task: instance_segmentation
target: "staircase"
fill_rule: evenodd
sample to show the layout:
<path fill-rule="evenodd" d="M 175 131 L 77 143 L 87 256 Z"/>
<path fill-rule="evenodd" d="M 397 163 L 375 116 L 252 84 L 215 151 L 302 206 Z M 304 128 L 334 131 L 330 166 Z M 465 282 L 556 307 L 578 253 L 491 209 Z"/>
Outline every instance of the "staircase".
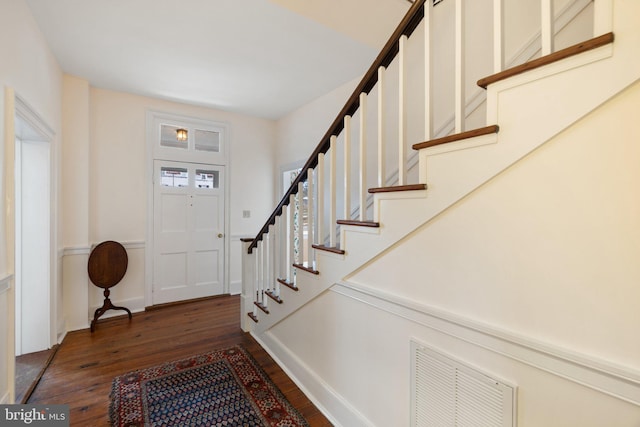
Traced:
<path fill-rule="evenodd" d="M 453 106 L 452 128 L 433 125 L 439 109 L 437 66 L 434 62 L 434 16 L 447 2 L 434 6 L 424 0 L 416 0 L 367 73 L 305 164 L 294 182 L 255 238 L 243 240 L 243 329 L 268 344 L 270 330 L 338 283 L 342 283 L 398 245 L 455 204 L 571 126 L 640 78 L 639 32 L 640 1 L 622 0 L 569 1 L 565 9 L 594 7 L 590 37 L 558 50 L 554 46 L 560 18 L 566 11 L 554 11 L 550 0 L 540 0 L 540 54 L 517 65 L 505 57 L 504 0 L 493 0 L 488 26 L 493 28 L 492 45 L 486 47 L 494 73 L 475 79 L 482 90 L 482 126 L 467 128 L 478 121 L 470 107 L 467 70 L 474 69 L 465 46 L 465 20 L 470 20 L 464 0 L 448 0 L 454 15 L 455 66 L 452 78 L 455 91 L 445 104 Z M 422 99 L 417 126 L 414 113 L 415 75 L 419 75 Z M 415 127 L 423 128 L 422 136 L 416 139 Z M 389 138 L 389 126 L 393 127 L 394 136 Z"/>

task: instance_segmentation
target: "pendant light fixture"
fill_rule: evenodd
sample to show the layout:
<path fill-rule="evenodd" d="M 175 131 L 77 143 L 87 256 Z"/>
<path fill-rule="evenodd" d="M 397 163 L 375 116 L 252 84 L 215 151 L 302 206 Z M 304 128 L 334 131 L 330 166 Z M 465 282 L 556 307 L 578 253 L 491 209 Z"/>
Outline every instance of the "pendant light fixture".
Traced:
<path fill-rule="evenodd" d="M 187 141 L 188 137 L 188 130 L 183 128 L 180 128 L 176 130 L 176 137 L 177 141 Z"/>

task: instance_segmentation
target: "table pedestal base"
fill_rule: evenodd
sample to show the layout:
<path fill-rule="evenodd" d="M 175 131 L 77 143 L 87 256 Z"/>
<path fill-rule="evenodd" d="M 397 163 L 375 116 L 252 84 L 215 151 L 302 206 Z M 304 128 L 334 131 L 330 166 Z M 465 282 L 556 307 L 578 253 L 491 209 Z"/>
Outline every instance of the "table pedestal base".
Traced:
<path fill-rule="evenodd" d="M 110 293 L 108 288 L 104 290 L 104 295 L 105 299 L 102 307 L 98 308 L 95 312 L 93 321 L 91 323 L 91 332 L 94 332 L 95 328 L 98 318 L 104 314 L 107 311 L 111 309 L 116 310 L 125 310 L 128 314 L 129 320 L 132 320 L 132 315 L 129 309 L 122 307 L 113 305 L 109 297 Z"/>

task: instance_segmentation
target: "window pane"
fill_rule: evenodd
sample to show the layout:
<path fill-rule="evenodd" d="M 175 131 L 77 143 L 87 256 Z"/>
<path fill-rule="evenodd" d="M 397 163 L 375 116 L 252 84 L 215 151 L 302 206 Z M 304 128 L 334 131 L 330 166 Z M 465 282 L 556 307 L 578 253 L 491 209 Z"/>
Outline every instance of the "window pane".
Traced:
<path fill-rule="evenodd" d="M 181 128 L 176 126 L 166 125 L 161 125 L 161 140 L 160 142 L 161 146 L 168 147 L 186 149 L 188 148 L 188 141 L 179 141 L 177 138 L 177 130 Z"/>
<path fill-rule="evenodd" d="M 187 169 L 179 168 L 161 167 L 161 185 L 169 187 L 188 187 L 188 173 Z"/>
<path fill-rule="evenodd" d="M 219 188 L 219 171 L 212 171 L 202 170 L 196 169 L 195 184 L 196 188 L 208 188 L 210 189 Z"/>
<path fill-rule="evenodd" d="M 195 149 L 199 151 L 220 152 L 220 132 L 213 131 L 199 130 L 195 130 Z"/>

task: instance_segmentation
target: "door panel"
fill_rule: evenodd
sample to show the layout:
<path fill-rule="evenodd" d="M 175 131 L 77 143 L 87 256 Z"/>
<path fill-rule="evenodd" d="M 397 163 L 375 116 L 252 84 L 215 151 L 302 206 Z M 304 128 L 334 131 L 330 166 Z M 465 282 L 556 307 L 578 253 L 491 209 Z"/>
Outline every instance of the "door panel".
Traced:
<path fill-rule="evenodd" d="M 154 161 L 154 236 L 153 303 L 157 304 L 220 294 L 224 291 L 223 281 L 224 275 L 224 199 L 223 188 L 224 168 L 219 166 L 161 161 Z"/>
<path fill-rule="evenodd" d="M 161 224 L 162 232 L 185 232 L 187 229 L 187 216 L 188 196 L 179 194 L 161 194 Z"/>

